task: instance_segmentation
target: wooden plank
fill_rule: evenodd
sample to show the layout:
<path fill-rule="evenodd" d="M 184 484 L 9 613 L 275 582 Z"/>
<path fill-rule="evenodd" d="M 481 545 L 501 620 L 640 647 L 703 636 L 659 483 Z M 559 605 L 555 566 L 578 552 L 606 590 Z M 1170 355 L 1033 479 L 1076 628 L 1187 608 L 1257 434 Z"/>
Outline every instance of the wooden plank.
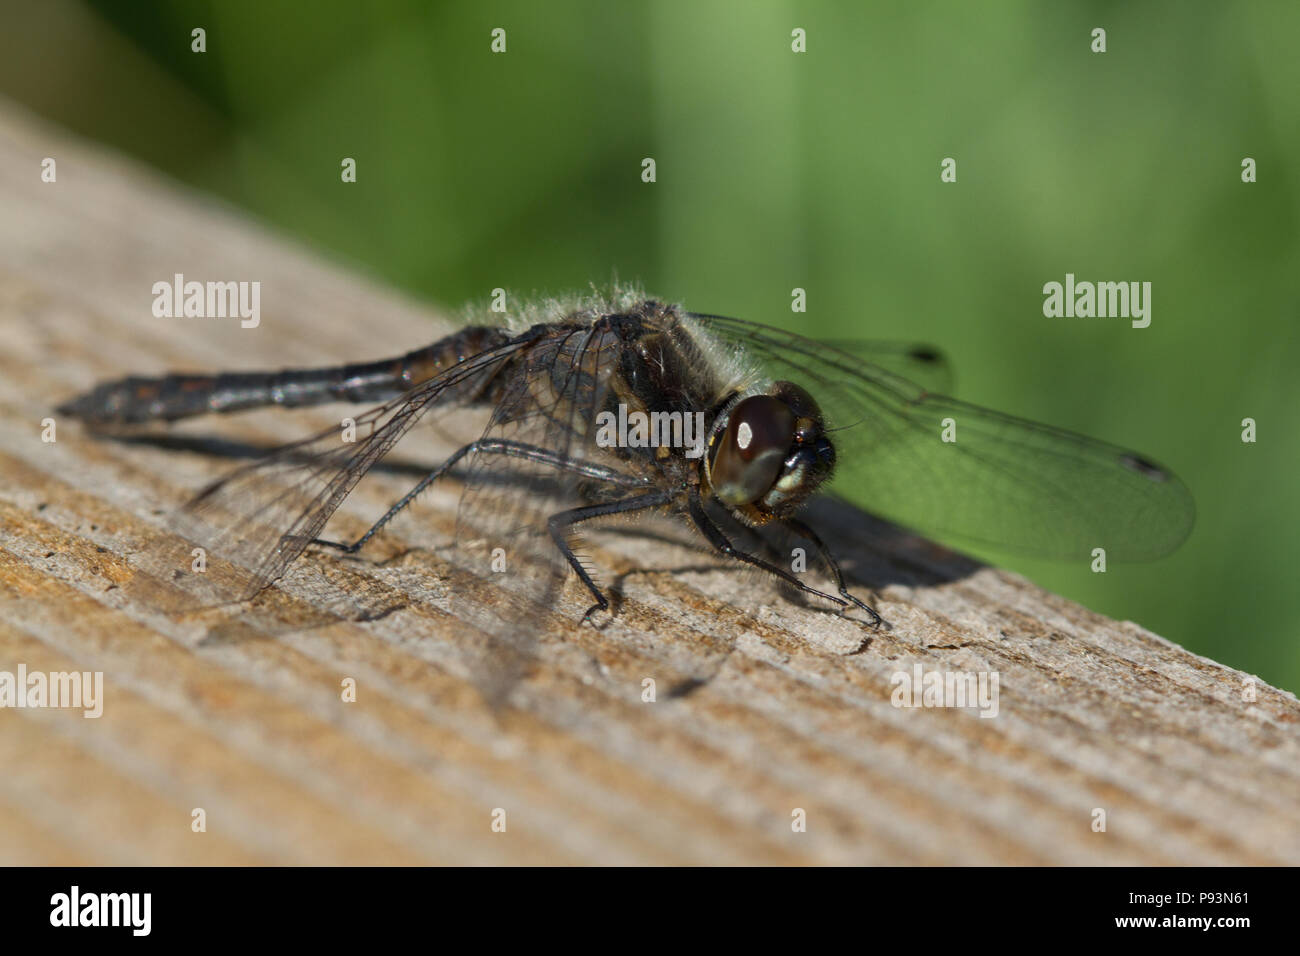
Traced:
<path fill-rule="evenodd" d="M 61 420 L 53 443 L 41 441 L 41 424 L 57 402 L 97 381 L 130 373 L 318 364 L 385 356 L 428 342 L 447 327 L 426 309 L 308 254 L 241 217 L 6 107 L 0 108 L 0 569 L 0 671 L 103 671 L 103 717 L 51 709 L 0 709 L 0 862 L 243 863 L 1300 863 L 1300 709 L 1294 696 L 1255 681 L 1253 701 L 1244 699 L 1247 676 L 1187 652 L 1132 623 L 1111 621 L 1005 572 L 979 565 L 832 501 L 817 504 L 812 517 L 858 581 L 879 585 L 879 607 L 893 626 L 865 643 L 860 626 L 798 602 L 766 580 L 713 559 L 670 528 L 659 538 L 605 530 L 590 537 L 590 555 L 622 595 L 618 616 L 598 629 L 576 626 L 584 595 L 569 587 L 555 613 L 538 617 L 538 655 L 500 710 L 486 705 L 474 678 L 487 639 L 466 611 L 496 599 L 436 547 L 451 535 L 458 485 L 439 486 L 359 564 L 320 554 L 303 559 L 332 574 L 363 576 L 403 594 L 404 607 L 369 622 L 312 618 L 310 596 L 289 587 L 267 598 L 289 626 L 264 632 L 258 619 L 181 612 L 158 600 L 173 587 L 139 560 L 168 536 L 167 514 L 231 463 L 214 454 L 100 440 Z M 229 320 L 153 318 L 151 286 L 175 274 L 262 282 L 262 325 L 250 331 Z M 998 674 L 997 717 L 962 708 L 895 708 L 891 678 L 918 665 L 929 671 Z M 267 445 L 334 420 L 334 408 L 301 413 L 261 412 L 176 429 Z M 339 519 L 357 529 L 410 483 L 395 473 L 363 484 Z M 40 182 L 40 160 L 57 159 L 57 183 Z M 357 703 L 341 701 L 342 678 L 358 681 Z M 433 437 L 421 449 L 432 464 L 445 449 Z M 191 811 L 205 809 L 207 832 L 192 832 Z M 492 832 L 493 809 L 506 810 L 507 831 Z M 656 680 L 657 701 L 642 701 L 643 679 Z M 1094 809 L 1106 810 L 1106 832 L 1093 832 Z M 806 813 L 806 831 L 791 827 L 797 808 Z"/>

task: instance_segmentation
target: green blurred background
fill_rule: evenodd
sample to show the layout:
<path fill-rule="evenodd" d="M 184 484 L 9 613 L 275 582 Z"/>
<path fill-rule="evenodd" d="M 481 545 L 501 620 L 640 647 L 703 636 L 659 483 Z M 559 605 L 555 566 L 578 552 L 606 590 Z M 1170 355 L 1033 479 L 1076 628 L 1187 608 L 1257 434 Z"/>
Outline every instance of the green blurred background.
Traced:
<path fill-rule="evenodd" d="M 1300 355 L 1297 224 L 1300 219 L 1300 6 L 1297 2 L 1017 3 L 536 2 L 89 2 L 6 3 L 0 93 L 242 207 L 341 263 L 447 307 L 503 287 L 523 292 L 580 289 L 617 275 L 691 307 L 790 326 L 811 335 L 932 340 L 953 356 L 959 397 L 1134 447 L 1179 471 L 1198 498 L 1198 525 L 1176 555 L 1148 565 L 1111 565 L 1108 573 L 990 552 L 980 554 L 1109 615 L 1136 620 L 1174 641 L 1292 690 L 1299 689 Z M 1045 319 L 1041 287 L 1069 272 L 1083 279 L 1152 281 L 1153 324 L 1142 331 L 1119 319 Z M 790 314 L 791 288 L 808 290 L 808 314 Z M 358 183 L 339 182 L 343 156 L 357 158 Z M 957 184 L 939 182 L 942 158 L 957 159 Z M 1107 53 L 1090 52 L 1092 28 L 1107 29 Z M 1241 160 L 1258 161 L 1258 183 L 1241 183 Z M 190 30 L 206 28 L 207 53 L 192 54 Z M 1239 440 L 1244 417 L 1258 421 L 1258 443 Z M 506 29 L 507 53 L 490 52 L 490 31 Z M 641 182 L 642 158 L 657 160 L 657 183 Z M 793 28 L 807 30 L 807 53 L 791 52 Z"/>

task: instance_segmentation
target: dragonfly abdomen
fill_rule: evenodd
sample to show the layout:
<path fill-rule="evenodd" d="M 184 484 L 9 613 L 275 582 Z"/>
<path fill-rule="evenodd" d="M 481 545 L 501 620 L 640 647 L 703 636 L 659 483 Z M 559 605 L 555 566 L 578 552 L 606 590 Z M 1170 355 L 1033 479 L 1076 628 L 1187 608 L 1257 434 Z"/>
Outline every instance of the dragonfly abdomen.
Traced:
<path fill-rule="evenodd" d="M 425 347 L 393 359 L 320 368 L 302 368 L 263 372 L 227 372 L 207 375 L 176 373 L 155 377 L 132 376 L 102 384 L 60 406 L 58 411 L 97 425 L 126 425 L 158 420 L 170 421 L 208 413 L 229 413 L 267 406 L 300 407 L 338 401 L 356 403 L 383 402 L 397 397 L 449 367 L 510 340 L 508 331 L 491 327 L 469 327 Z"/>

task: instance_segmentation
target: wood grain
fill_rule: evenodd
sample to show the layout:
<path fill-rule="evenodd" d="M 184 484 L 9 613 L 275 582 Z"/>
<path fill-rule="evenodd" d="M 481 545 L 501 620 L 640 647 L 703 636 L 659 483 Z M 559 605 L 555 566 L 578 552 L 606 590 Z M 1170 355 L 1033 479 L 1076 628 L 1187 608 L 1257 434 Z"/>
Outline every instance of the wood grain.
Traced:
<path fill-rule="evenodd" d="M 892 629 L 863 642 L 864 630 L 711 557 L 669 527 L 651 537 L 613 528 L 590 537 L 590 556 L 620 594 L 619 615 L 599 628 L 576 626 L 584 598 L 573 586 L 536 623 L 537 655 L 499 710 L 486 705 L 474 677 L 487 640 L 471 611 L 494 600 L 437 547 L 450 536 L 459 485 L 437 487 L 360 562 L 314 554 L 304 559 L 327 572 L 377 582 L 404 597 L 395 612 L 362 623 L 313 613 L 311 594 L 288 585 L 266 597 L 284 627 L 264 629 L 261 617 L 166 610 L 170 585 L 140 559 L 168 535 L 167 514 L 232 461 L 202 449 L 107 441 L 58 420 L 55 443 L 41 441 L 42 421 L 60 400 L 98 381 L 130 373 L 321 364 L 400 353 L 446 330 L 428 310 L 299 248 L 233 212 L 5 107 L 0 108 L 0 654 L 0 671 L 103 671 L 104 716 L 54 709 L 0 709 L 0 863 L 782 864 L 857 863 L 1300 864 L 1300 710 L 1295 697 L 1258 682 L 1246 701 L 1247 676 L 1190 653 L 1132 623 L 1111 621 L 1000 570 L 981 566 L 832 501 L 812 513 L 860 586 L 873 586 Z M 262 325 L 250 331 L 229 320 L 153 318 L 151 285 L 178 272 L 200 279 L 256 279 L 262 283 Z M 919 664 L 927 670 L 996 672 L 1001 683 L 998 716 L 985 720 L 973 709 L 893 707 L 891 676 Z M 269 445 L 335 419 L 336 408 L 301 413 L 268 412 L 177 426 L 174 433 Z M 395 472 L 362 484 L 338 518 L 356 530 L 411 483 Z M 57 158 L 58 182 L 40 182 L 40 160 Z M 343 678 L 357 680 L 357 702 L 341 701 Z M 432 439 L 419 450 L 432 464 L 445 449 Z M 191 810 L 202 807 L 207 832 L 191 832 Z M 493 808 L 506 810 L 506 832 L 492 832 Z M 642 701 L 643 679 L 656 681 L 657 701 Z M 1106 810 L 1106 832 L 1093 832 L 1094 808 Z M 792 831 L 795 808 L 806 812 L 806 832 Z"/>

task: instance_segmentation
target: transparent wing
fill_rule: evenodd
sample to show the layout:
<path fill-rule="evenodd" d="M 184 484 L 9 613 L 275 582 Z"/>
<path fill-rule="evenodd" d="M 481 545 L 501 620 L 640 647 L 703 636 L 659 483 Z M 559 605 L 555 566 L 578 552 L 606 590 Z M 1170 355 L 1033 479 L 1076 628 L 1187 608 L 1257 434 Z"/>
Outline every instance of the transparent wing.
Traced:
<path fill-rule="evenodd" d="M 250 598 L 277 580 L 318 535 L 349 493 L 432 406 L 466 401 L 484 386 L 519 346 L 509 343 L 452 367 L 400 397 L 355 417 L 355 437 L 341 425 L 282 447 L 209 485 L 175 517 L 176 530 L 247 572 L 239 577 L 239 599 Z"/>
<path fill-rule="evenodd" d="M 880 369 L 913 382 L 928 392 L 948 395 L 952 394 L 954 386 L 954 372 L 947 357 L 937 348 L 929 344 L 880 340 L 859 340 L 831 339 L 818 341 L 850 355 L 858 357 Z"/>
<path fill-rule="evenodd" d="M 913 382 L 839 347 L 747 321 L 715 316 L 691 316 L 708 332 L 747 351 L 772 378 L 790 380 L 805 387 L 821 404 L 837 450 L 835 491 L 865 508 L 906 525 L 943 536 L 1008 547 L 1027 554 L 1057 557 L 1087 557 L 1093 548 L 1102 547 L 1112 559 L 1146 560 L 1171 552 L 1189 535 L 1194 519 L 1194 505 L 1186 486 L 1171 472 L 1127 449 L 934 394 Z"/>
<path fill-rule="evenodd" d="M 504 387 L 481 439 L 484 444 L 507 442 L 539 453 L 535 458 L 508 456 L 485 450 L 474 453 L 458 515 L 457 541 L 471 558 L 471 567 L 495 568 L 501 582 L 513 592 L 548 607 L 569 566 L 551 535 L 548 519 L 568 509 L 629 496 L 645 488 L 645 478 L 594 443 L 594 418 L 605 402 L 623 345 L 608 326 L 598 322 L 554 329 L 530 345 L 526 367 L 516 370 Z M 580 554 L 581 525 L 575 525 L 564 538 Z M 611 478 L 594 477 L 603 472 Z"/>
<path fill-rule="evenodd" d="M 540 453 L 535 457 L 506 456 L 483 448 L 472 457 L 458 514 L 456 540 L 466 568 L 497 586 L 490 606 L 472 599 L 455 606 L 458 615 L 496 638 L 477 671 L 476 681 L 490 704 L 503 702 L 535 658 L 538 635 L 546 630 L 545 616 L 554 610 L 570 564 L 549 530 L 551 517 L 574 508 L 616 502 L 646 491 L 647 481 L 623 462 L 594 444 L 591 424 L 606 400 L 622 346 L 607 325 L 597 322 L 550 329 L 529 346 L 524 367 L 513 367 L 501 390 L 480 442 L 485 446 L 503 443 Z M 598 587 L 603 584 L 594 565 L 582 559 L 582 523 L 568 528 L 560 540 L 575 554 Z M 577 593 L 584 606 L 592 606 L 593 597 Z"/>

